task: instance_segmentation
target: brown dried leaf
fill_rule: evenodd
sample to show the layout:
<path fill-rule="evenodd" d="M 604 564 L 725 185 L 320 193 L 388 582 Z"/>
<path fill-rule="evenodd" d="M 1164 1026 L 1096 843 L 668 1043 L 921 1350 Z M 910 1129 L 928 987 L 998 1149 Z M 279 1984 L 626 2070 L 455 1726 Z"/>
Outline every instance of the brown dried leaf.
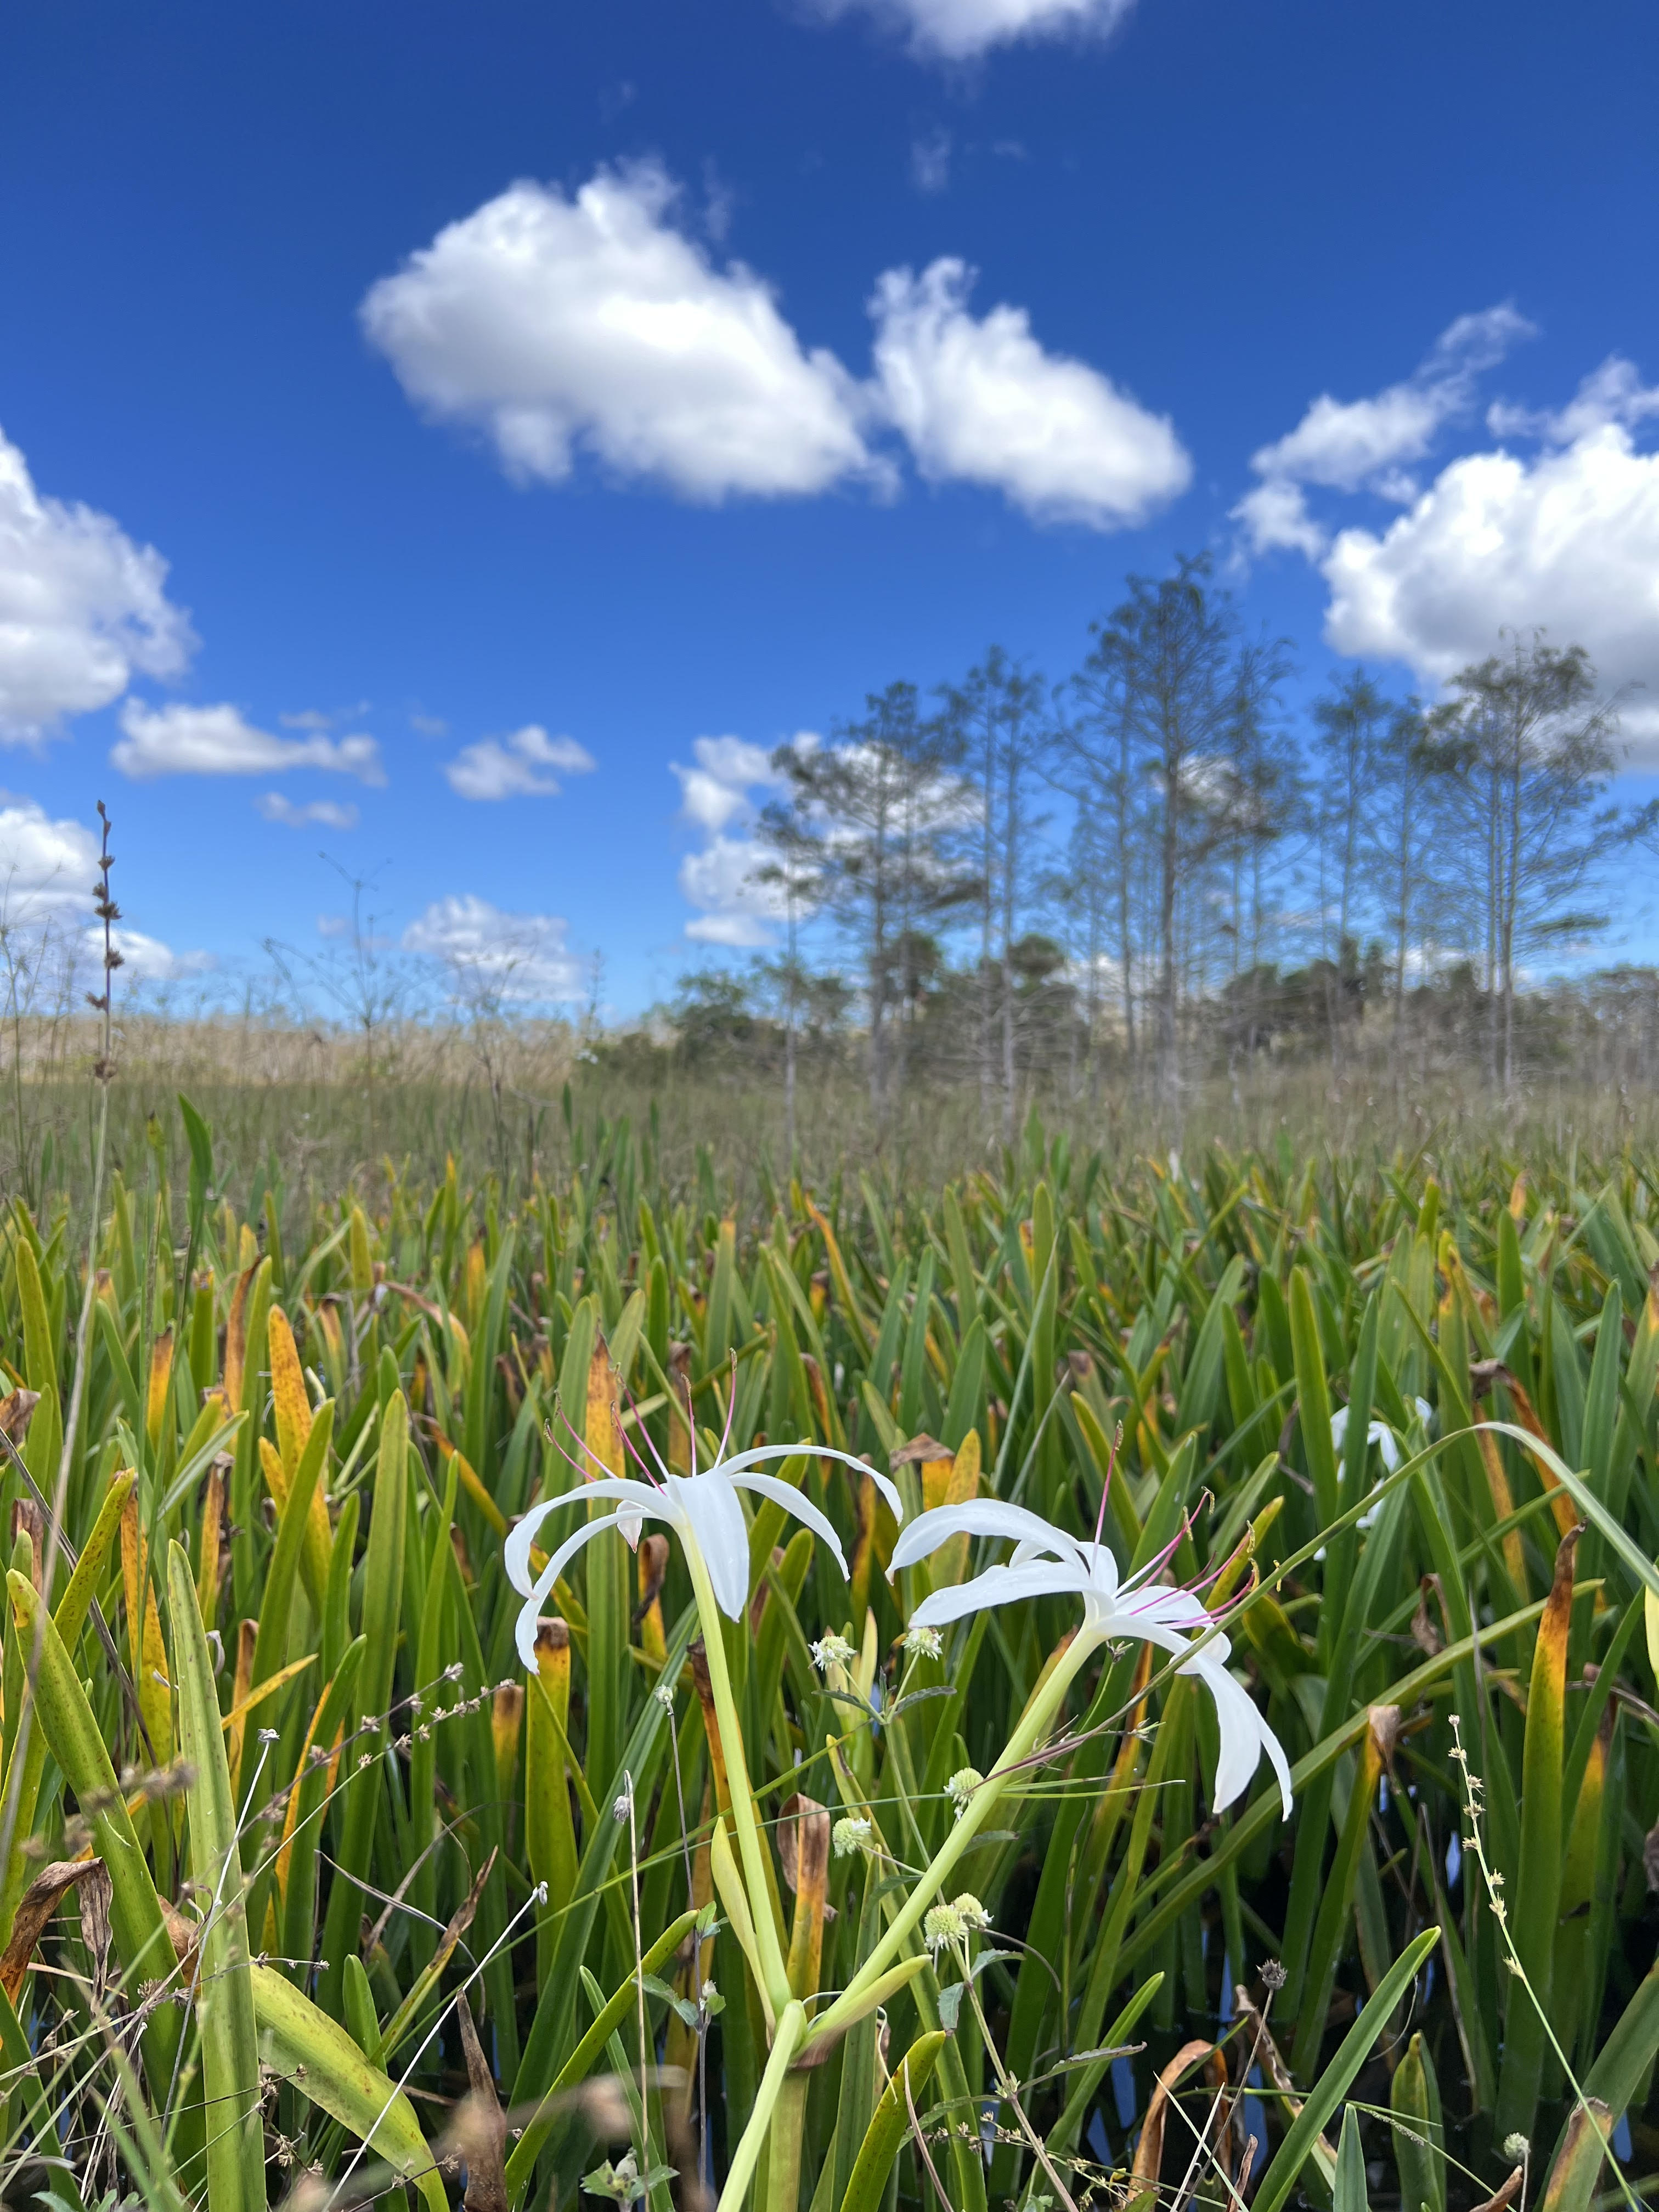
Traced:
<path fill-rule="evenodd" d="M 87 1881 L 95 1870 L 102 1875 L 107 1888 L 108 1877 L 100 1860 L 54 1862 L 46 1865 L 28 1886 L 17 1906 L 11 1937 L 0 1960 L 0 1984 L 15 2007 L 31 1963 L 37 1942 L 69 1889 Z"/>
<path fill-rule="evenodd" d="M 1165 2123 L 1169 2104 L 1182 2077 L 1198 2063 L 1206 2061 L 1212 2087 L 1218 2094 L 1224 2094 L 1228 2084 L 1225 2062 L 1218 2045 L 1209 2040 L 1195 2039 L 1186 2043 L 1159 2073 L 1133 2158 L 1132 2180 L 1157 2189 L 1163 2148 Z"/>
<path fill-rule="evenodd" d="M 907 1465 L 955 1459 L 953 1449 L 925 1433 L 919 1434 L 890 1455 L 890 1467 L 894 1469 Z"/>
<path fill-rule="evenodd" d="M 507 2212 L 508 2201 L 504 2172 L 504 2148 L 507 2129 L 489 2067 L 480 2044 L 469 2002 L 464 1995 L 456 2010 L 470 2083 L 470 2093 L 457 2110 L 450 2132 L 453 2147 L 466 2160 L 467 2180 L 464 2198 L 465 2212 Z"/>
<path fill-rule="evenodd" d="M 1518 2165 L 1494 2195 L 1474 2209 L 1474 2212 L 1504 2212 L 1514 2201 L 1523 2184 L 1525 2169 Z"/>
<path fill-rule="evenodd" d="M 20 1387 L 0 1401 L 0 1432 L 20 1449 L 26 1439 L 33 1413 L 40 1401 L 40 1393 Z"/>
<path fill-rule="evenodd" d="M 1428 1594 L 1431 1583 L 1438 1589 L 1437 1577 L 1425 1573 L 1420 1579 L 1418 1601 L 1410 1626 L 1412 1641 L 1430 1658 L 1437 1656 L 1443 1647 L 1443 1640 L 1429 1615 Z"/>

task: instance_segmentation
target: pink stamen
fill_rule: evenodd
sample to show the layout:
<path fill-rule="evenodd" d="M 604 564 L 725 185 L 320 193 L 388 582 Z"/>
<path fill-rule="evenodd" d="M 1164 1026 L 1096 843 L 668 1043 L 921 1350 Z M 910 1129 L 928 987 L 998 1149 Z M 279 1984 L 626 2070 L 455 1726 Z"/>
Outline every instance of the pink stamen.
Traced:
<path fill-rule="evenodd" d="M 1170 1559 L 1183 1540 L 1191 1534 L 1197 1516 L 1211 1498 L 1206 1489 L 1193 1510 L 1183 1515 L 1181 1525 L 1176 1534 L 1160 1553 L 1133 1577 L 1126 1589 L 1143 1586 L 1153 1578 Z"/>
<path fill-rule="evenodd" d="M 1109 1448 L 1109 1463 L 1103 1488 L 1094 1536 L 1095 1545 L 1097 1552 L 1103 1539 L 1103 1525 L 1115 1463 L 1115 1456 L 1121 1425 L 1115 1434 Z"/>
<path fill-rule="evenodd" d="M 719 1455 L 720 1461 L 723 1462 L 726 1458 L 735 1412 L 736 1381 L 736 1356 L 733 1351 L 730 1355 L 730 1365 L 728 1382 L 728 1403 Z"/>
<path fill-rule="evenodd" d="M 644 1441 L 656 1468 L 665 1480 L 669 1471 L 663 1462 L 655 1445 L 646 1427 L 632 1391 L 625 1382 L 623 1387 L 635 1419 L 635 1427 Z M 663 1486 L 641 1455 L 634 1439 L 619 1422 L 618 1425 L 625 1446 L 647 1480 L 654 1487 L 660 1489 Z"/>

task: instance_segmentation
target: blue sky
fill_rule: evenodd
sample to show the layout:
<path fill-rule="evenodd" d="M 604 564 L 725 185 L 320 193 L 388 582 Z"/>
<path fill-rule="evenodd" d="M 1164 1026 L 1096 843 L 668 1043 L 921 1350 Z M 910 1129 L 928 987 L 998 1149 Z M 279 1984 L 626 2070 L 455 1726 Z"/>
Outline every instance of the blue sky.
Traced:
<path fill-rule="evenodd" d="M 1652 260 L 1659 152 L 1650 118 L 1659 19 L 1633 0 L 1581 6 L 1226 4 L 1213 0 L 915 0 L 546 5 L 112 9 L 70 3 L 11 18 L 0 80 L 0 867 L 45 902 L 80 884 L 95 799 L 117 817 L 121 901 L 133 927 L 236 987 L 272 936 L 317 954 L 347 874 L 364 877 L 386 933 L 428 951 L 505 942 L 551 990 L 602 951 L 607 1003 L 637 1009 L 696 959 L 763 933 L 733 884 L 763 748 L 855 713 L 868 689 L 958 677 L 993 640 L 1057 678 L 1131 572 L 1211 548 L 1250 621 L 1291 635 L 1305 687 L 1358 652 L 1401 688 L 1430 685 L 1516 621 L 1587 642 L 1613 683 L 1650 684 L 1626 717 L 1637 765 L 1659 763 L 1659 365 Z M 1645 886 L 1630 883 L 1615 936 L 1645 942 Z"/>

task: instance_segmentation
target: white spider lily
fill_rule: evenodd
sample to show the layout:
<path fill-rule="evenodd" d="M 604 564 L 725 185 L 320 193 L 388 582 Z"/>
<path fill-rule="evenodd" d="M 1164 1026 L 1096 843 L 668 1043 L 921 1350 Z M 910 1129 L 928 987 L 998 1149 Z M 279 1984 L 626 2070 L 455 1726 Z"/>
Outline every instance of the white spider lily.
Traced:
<path fill-rule="evenodd" d="M 591 1480 L 532 1508 L 519 1520 L 505 1540 L 504 1555 L 509 1582 L 526 1597 L 515 1629 L 518 1650 L 526 1668 L 533 1668 L 536 1626 L 542 1606 L 566 1567 L 585 1545 L 604 1531 L 615 1527 L 632 1547 L 647 1519 L 671 1526 L 705 1569 L 718 1606 L 731 1620 L 741 1620 L 748 1599 L 750 1570 L 749 1531 L 737 1492 L 745 1489 L 780 1504 L 828 1545 L 846 1577 L 848 1564 L 833 1523 L 803 1492 L 773 1474 L 756 1471 L 762 1462 L 786 1460 L 805 1454 L 837 1459 L 872 1479 L 901 1522 L 902 1504 L 892 1481 L 852 1455 L 815 1445 L 763 1446 L 719 1462 L 700 1473 L 679 1476 L 664 1468 L 656 1480 L 611 1477 Z M 617 1510 L 580 1525 L 558 1547 L 538 1577 L 531 1577 L 531 1548 L 544 1520 L 560 1507 L 585 1504 L 591 1500 L 616 1501 Z"/>
<path fill-rule="evenodd" d="M 1387 1476 L 1395 1473 L 1401 1462 L 1399 1443 L 1394 1431 L 1382 1419 L 1371 1419 L 1367 1428 L 1367 1446 L 1377 1448 Z M 1346 1406 L 1338 1408 L 1330 1419 L 1333 1449 L 1340 1453 L 1344 1449 L 1351 1409 Z M 1432 1408 L 1419 1396 L 1413 1401 L 1419 1419 L 1426 1426 L 1432 1416 Z M 1360 1518 L 1356 1527 L 1366 1531 L 1374 1524 L 1380 1509 L 1373 1508 Z M 1323 1557 L 1322 1551 L 1315 1556 Z"/>
<path fill-rule="evenodd" d="M 1399 1466 L 1399 1448 L 1393 1431 L 1385 1421 L 1374 1418 L 1368 1425 L 1367 1443 L 1379 1450 L 1387 1474 L 1392 1474 Z M 1340 1453 L 1345 1448 L 1350 1408 L 1345 1406 L 1335 1411 L 1331 1419 L 1331 1437 L 1334 1449 Z"/>
<path fill-rule="evenodd" d="M 895 1546 L 890 1573 L 915 1564 L 954 1536 L 1004 1537 L 1016 1545 L 1008 1564 L 991 1566 L 969 1582 L 940 1589 L 926 1596 L 911 1616 L 913 1625 L 939 1626 L 984 1607 L 1031 1598 L 1074 1594 L 1084 1599 L 1084 1635 L 1092 1643 L 1139 1638 L 1180 1656 L 1188 1652 L 1195 1638 L 1214 1630 L 1215 1621 L 1194 1592 L 1137 1579 L 1120 1587 L 1115 1559 L 1105 1543 L 1077 1540 L 1028 1510 L 994 1499 L 979 1499 L 926 1511 L 902 1530 Z M 1221 1742 L 1212 1804 L 1218 1812 L 1242 1795 L 1264 1751 L 1278 1777 L 1285 1818 L 1291 1808 L 1289 1766 L 1282 1747 L 1247 1692 L 1228 1670 L 1229 1640 L 1220 1634 L 1184 1660 L 1178 1670 L 1202 1680 L 1215 1702 Z"/>

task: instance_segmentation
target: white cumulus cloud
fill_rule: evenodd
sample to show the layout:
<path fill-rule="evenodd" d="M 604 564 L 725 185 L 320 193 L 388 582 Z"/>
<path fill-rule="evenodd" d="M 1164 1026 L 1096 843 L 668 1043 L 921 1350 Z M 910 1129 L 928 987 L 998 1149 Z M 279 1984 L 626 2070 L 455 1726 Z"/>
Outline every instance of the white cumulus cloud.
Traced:
<path fill-rule="evenodd" d="M 766 855 L 753 840 L 716 834 L 698 851 L 684 857 L 678 878 L 683 896 L 701 911 L 685 926 L 685 935 L 691 941 L 730 948 L 758 948 L 772 942 L 772 925 L 782 917 L 785 904 L 777 888 L 755 881 L 755 872 L 764 864 Z"/>
<path fill-rule="evenodd" d="M 750 788 L 757 787 L 770 787 L 776 781 L 767 750 L 734 736 L 698 737 L 692 746 L 694 764 L 689 767 L 672 762 L 670 768 L 681 784 L 683 815 L 711 836 L 721 832 L 736 818 L 751 814 Z"/>
<path fill-rule="evenodd" d="M 514 478 L 562 481 L 582 450 L 621 477 L 651 479 L 691 500 L 811 494 L 870 467 L 850 381 L 830 353 L 804 349 L 764 282 L 738 261 L 719 265 L 676 221 L 677 187 L 655 163 L 600 170 L 570 199 L 556 186 L 522 180 L 443 231 L 368 293 L 360 312 L 368 337 L 388 358 L 410 399 L 431 415 L 482 428 Z"/>
<path fill-rule="evenodd" d="M 512 797 L 556 795 L 561 788 L 557 775 L 590 773 L 596 765 L 590 753 L 570 736 L 551 736 L 540 725 L 529 725 L 501 738 L 489 738 L 464 747 L 456 757 L 444 764 L 444 775 L 459 796 L 474 801 L 498 801 Z"/>
<path fill-rule="evenodd" d="M 153 548 L 135 544 L 110 517 L 82 504 L 43 496 L 36 490 L 22 453 L 0 434 L 0 743 L 37 743 L 68 717 L 104 708 L 125 692 L 136 672 L 166 678 L 183 670 L 195 641 L 185 614 L 165 597 L 167 563 Z"/>
<path fill-rule="evenodd" d="M 336 739 L 317 732 L 299 738 L 285 738 L 252 726 L 235 706 L 227 703 L 203 706 L 173 703 L 155 708 L 131 699 L 121 711 L 122 738 L 112 750 L 111 760 L 124 775 L 141 781 L 173 774 L 212 775 L 278 774 L 303 768 L 352 775 L 365 784 L 380 785 L 386 781 L 375 738 L 356 733 Z"/>
<path fill-rule="evenodd" d="M 0 797 L 0 914 L 10 925 L 43 921 L 63 910 L 78 911 L 90 907 L 100 848 L 99 840 L 86 825 L 70 818 L 52 819 L 33 799 Z"/>
<path fill-rule="evenodd" d="M 475 894 L 452 895 L 433 902 L 404 933 L 403 949 L 441 963 L 463 1001 L 543 1005 L 565 1002 L 580 995 L 584 981 L 582 965 L 566 944 L 567 923 L 556 916 L 505 912 Z"/>
<path fill-rule="evenodd" d="M 1428 456 L 1443 427 L 1472 405 L 1477 377 L 1499 362 L 1513 344 L 1533 333 L 1533 327 L 1511 307 L 1505 305 L 1459 318 L 1443 332 L 1413 376 L 1368 397 L 1341 402 L 1327 392 L 1315 398 L 1294 429 L 1255 453 L 1250 465 L 1261 480 L 1233 509 L 1255 551 L 1291 549 L 1313 558 L 1323 550 L 1328 534 L 1310 512 L 1302 487 L 1311 485 L 1351 493 L 1362 489 L 1402 504 L 1414 499 L 1419 487 L 1408 470 Z"/>
<path fill-rule="evenodd" d="M 1066 35 L 1101 38 L 1111 33 L 1131 11 L 1134 0 L 819 0 L 820 12 L 834 17 L 859 8 L 907 35 L 915 52 L 947 60 L 966 60 L 997 46 L 1023 40 Z"/>
<path fill-rule="evenodd" d="M 1606 421 L 1529 458 L 1503 448 L 1467 454 L 1449 463 L 1407 511 L 1381 532 L 1354 526 L 1339 532 L 1321 566 L 1330 592 L 1325 635 L 1339 652 L 1401 660 L 1431 684 L 1496 649 L 1498 627 L 1545 626 L 1557 644 L 1583 643 L 1608 688 L 1636 687 L 1623 710 L 1625 730 L 1643 763 L 1659 766 L 1659 454 L 1639 451 L 1624 423 Z"/>
<path fill-rule="evenodd" d="M 291 828 L 323 827 L 345 831 L 356 827 L 359 818 L 356 805 L 324 799 L 297 803 L 279 793 L 267 793 L 257 800 L 258 810 L 266 821 Z"/>
<path fill-rule="evenodd" d="M 1025 310 L 1001 304 L 977 320 L 966 309 L 974 275 L 961 260 L 945 257 L 918 276 L 906 268 L 890 270 L 879 279 L 870 307 L 877 325 L 873 360 L 886 408 L 929 480 L 962 479 L 995 489 L 1037 521 L 1076 521 L 1104 529 L 1139 522 L 1187 487 L 1192 465 L 1169 419 L 1151 414 L 1092 367 L 1046 352 L 1033 335 Z"/>
<path fill-rule="evenodd" d="M 100 842 L 89 827 L 71 818 L 52 818 L 35 800 L 0 794 L 0 926 L 20 933 L 19 950 L 27 963 L 41 946 L 57 942 L 65 957 L 70 973 L 90 983 L 101 975 L 102 924 L 91 920 Z M 149 983 L 175 981 L 207 972 L 217 965 L 211 955 L 198 951 L 176 955 L 161 941 L 122 921 L 112 928 L 112 943 L 121 957 L 118 993 Z"/>
<path fill-rule="evenodd" d="M 118 926 L 112 931 L 112 943 L 122 959 L 117 980 L 117 992 L 146 985 L 180 982 L 210 973 L 219 966 L 215 956 L 198 950 L 178 954 L 159 939 L 125 926 Z M 103 952 L 102 925 L 95 923 L 83 929 L 80 948 L 81 965 L 94 971 L 100 969 Z"/>
<path fill-rule="evenodd" d="M 753 948 L 772 942 L 772 924 L 783 917 L 785 902 L 778 887 L 755 880 L 770 856 L 750 832 L 761 805 L 783 786 L 769 750 L 732 735 L 696 738 L 692 747 L 693 764 L 670 763 L 681 787 L 683 817 L 702 833 L 703 842 L 682 860 L 678 873 L 679 890 L 696 912 L 684 933 L 694 942 L 734 948 Z M 802 732 L 791 741 L 795 748 L 810 752 L 820 743 L 815 732 Z"/>
<path fill-rule="evenodd" d="M 805 348 L 762 278 L 738 260 L 719 264 L 681 222 L 678 188 L 657 164 L 600 170 L 570 198 L 553 186 L 521 181 L 445 230 L 368 293 L 360 313 L 368 337 L 390 360 L 410 398 L 430 415 L 481 429 L 515 480 L 562 483 L 585 454 L 617 478 L 653 483 L 687 500 L 817 495 L 855 479 L 890 494 L 900 478 L 883 444 L 899 433 L 928 481 L 963 480 L 999 491 L 1035 520 L 1109 527 L 1138 522 L 1187 487 L 1192 465 L 1169 419 L 1146 410 L 1094 367 L 1043 349 L 1024 308 L 1002 303 L 978 319 L 967 312 L 973 273 L 957 258 L 883 274 L 869 304 L 876 323 L 872 376 L 858 379 L 829 350 Z M 949 141 L 939 135 L 919 148 L 916 181 L 932 190 L 947 179 Z M 482 781 L 516 772 L 493 755 L 477 770 Z"/>

